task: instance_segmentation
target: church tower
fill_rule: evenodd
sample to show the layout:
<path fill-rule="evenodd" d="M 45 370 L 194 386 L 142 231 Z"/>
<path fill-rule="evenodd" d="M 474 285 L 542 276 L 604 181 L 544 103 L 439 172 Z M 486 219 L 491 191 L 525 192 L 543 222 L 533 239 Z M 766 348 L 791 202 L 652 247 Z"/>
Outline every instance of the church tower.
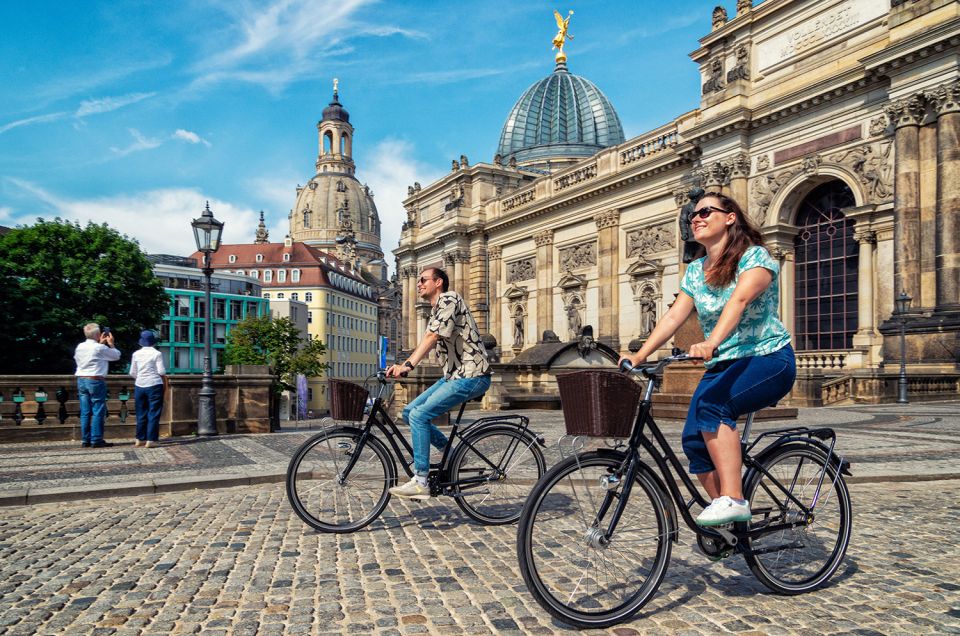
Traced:
<path fill-rule="evenodd" d="M 358 181 L 355 175 L 356 168 L 353 158 L 354 129 L 350 122 L 350 115 L 339 100 L 338 83 L 335 79 L 332 100 L 322 112 L 322 118 L 317 125 L 319 148 L 314 175 L 305 186 L 298 186 L 296 202 L 289 215 L 290 235 L 293 241 L 307 243 L 357 266 L 378 280 L 386 282 L 386 267 L 381 246 L 381 224 L 370 188 Z"/>

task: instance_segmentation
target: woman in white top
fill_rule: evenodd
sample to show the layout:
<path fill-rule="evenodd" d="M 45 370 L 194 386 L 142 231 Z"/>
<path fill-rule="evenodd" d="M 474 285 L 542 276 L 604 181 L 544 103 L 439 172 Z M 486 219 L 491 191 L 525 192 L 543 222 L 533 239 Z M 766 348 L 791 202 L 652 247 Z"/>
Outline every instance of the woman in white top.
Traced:
<path fill-rule="evenodd" d="M 155 336 L 152 331 L 146 330 L 141 333 L 139 343 L 142 348 L 133 354 L 130 369 L 130 375 L 135 378 L 136 439 L 135 446 L 155 447 L 159 440 L 159 422 L 164 400 L 164 393 L 168 384 L 161 353 L 155 347 Z"/>

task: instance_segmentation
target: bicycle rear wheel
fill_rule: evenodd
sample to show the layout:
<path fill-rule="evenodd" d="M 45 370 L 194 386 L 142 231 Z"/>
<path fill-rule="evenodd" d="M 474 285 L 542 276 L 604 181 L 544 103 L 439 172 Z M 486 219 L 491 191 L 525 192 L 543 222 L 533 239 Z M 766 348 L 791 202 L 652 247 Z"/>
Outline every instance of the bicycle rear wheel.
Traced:
<path fill-rule="evenodd" d="M 382 513 L 389 499 L 388 488 L 396 483 L 396 467 L 386 447 L 374 436 L 368 436 L 361 449 L 358 445 L 363 433 L 360 429 L 340 427 L 317 435 L 307 440 L 296 452 L 289 465 L 286 478 L 287 496 L 295 512 L 305 523 L 322 532 L 347 533 L 361 529 Z M 348 475 L 343 474 L 349 462 L 355 455 L 356 461 Z"/>
<path fill-rule="evenodd" d="M 813 590 L 822 585 L 833 575 L 841 563 L 850 540 L 852 524 L 852 508 L 848 489 L 836 464 L 828 464 L 821 483 L 820 477 L 826 462 L 826 453 L 818 447 L 807 443 L 793 443 L 784 446 L 763 462 L 765 470 L 806 506 L 813 507 L 814 517 L 812 523 L 774 531 L 746 541 L 745 559 L 755 576 L 765 585 L 777 593 L 792 595 Z M 794 502 L 763 473 L 757 472 L 745 490 L 753 515 L 750 530 L 801 520 L 803 514 Z"/>
<path fill-rule="evenodd" d="M 653 596 L 665 574 L 671 553 L 670 524 L 659 487 L 648 475 L 639 472 L 616 531 L 608 543 L 601 538 L 621 492 L 622 484 L 608 491 L 600 479 L 612 475 L 623 461 L 624 454 L 589 452 L 561 461 L 537 483 L 526 502 L 520 518 L 517 546 L 521 572 L 528 589 L 540 605 L 559 620 L 583 628 L 607 627 L 630 619 Z M 612 504 L 597 524 L 597 513 L 608 494 L 612 499 Z"/>
<path fill-rule="evenodd" d="M 533 435 L 512 426 L 492 426 L 466 434 L 451 464 L 451 479 L 455 485 L 455 502 L 469 517 L 488 525 L 502 525 L 515 522 L 519 516 L 529 492 L 546 470 L 546 463 L 541 448 Z"/>

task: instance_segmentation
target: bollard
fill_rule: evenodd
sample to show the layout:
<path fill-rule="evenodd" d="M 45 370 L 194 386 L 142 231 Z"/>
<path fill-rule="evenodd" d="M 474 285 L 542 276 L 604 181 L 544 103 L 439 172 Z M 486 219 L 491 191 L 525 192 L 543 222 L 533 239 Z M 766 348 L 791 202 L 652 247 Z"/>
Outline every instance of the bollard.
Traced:
<path fill-rule="evenodd" d="M 121 402 L 120 412 L 119 416 L 121 424 L 125 424 L 128 414 L 127 402 L 130 396 L 126 388 L 127 387 L 121 387 L 118 394 L 118 398 Z"/>
<path fill-rule="evenodd" d="M 66 407 L 66 403 L 69 399 L 69 395 L 65 387 L 62 386 L 56 391 L 55 396 L 60 404 L 58 413 L 58 417 L 60 424 L 64 424 L 68 416 Z"/>
<path fill-rule="evenodd" d="M 21 425 L 21 422 L 25 419 L 22 410 L 22 405 L 25 400 L 25 393 L 18 387 L 12 395 L 13 400 L 15 404 L 15 410 L 13 418 L 17 426 Z"/>
<path fill-rule="evenodd" d="M 39 425 L 42 425 L 46 418 L 46 415 L 44 407 L 44 403 L 48 400 L 48 396 L 43 387 L 39 387 L 34 395 L 37 406 L 37 411 L 35 415 L 35 419 Z"/>

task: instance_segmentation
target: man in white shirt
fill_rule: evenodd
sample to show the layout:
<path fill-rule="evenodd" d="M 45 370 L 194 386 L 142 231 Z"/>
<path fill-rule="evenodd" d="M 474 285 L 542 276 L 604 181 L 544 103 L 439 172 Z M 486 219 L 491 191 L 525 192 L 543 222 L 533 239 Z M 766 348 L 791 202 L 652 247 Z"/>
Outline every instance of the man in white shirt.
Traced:
<path fill-rule="evenodd" d="M 80 426 L 83 447 L 109 447 L 114 445 L 103 440 L 103 433 L 106 410 L 107 388 L 106 377 L 109 362 L 119 360 L 121 353 L 114 346 L 114 336 L 108 331 L 102 334 L 99 325 L 95 323 L 89 323 L 83 328 L 86 340 L 78 345 L 75 352 L 76 372 L 80 405 Z"/>
<path fill-rule="evenodd" d="M 167 387 L 167 378 L 162 354 L 154 347 L 156 340 L 154 333 L 149 330 L 143 330 L 139 342 L 142 348 L 133 353 L 129 373 L 135 380 L 135 403 L 137 424 L 135 446 L 156 447 L 159 441 L 159 423 L 164 401 L 164 393 Z"/>

